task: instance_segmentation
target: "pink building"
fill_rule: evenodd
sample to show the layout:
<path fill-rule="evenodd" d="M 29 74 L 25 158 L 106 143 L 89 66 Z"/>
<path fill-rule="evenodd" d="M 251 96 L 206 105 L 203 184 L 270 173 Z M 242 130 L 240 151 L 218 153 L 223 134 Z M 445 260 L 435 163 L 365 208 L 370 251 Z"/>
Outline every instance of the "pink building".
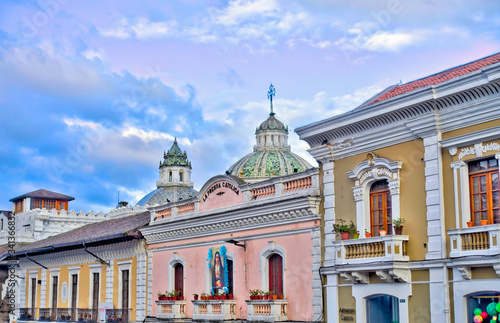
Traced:
<path fill-rule="evenodd" d="M 244 157 L 229 169 L 226 174 L 213 177 L 193 196 L 150 206 L 151 223 L 141 230 L 147 241 L 151 262 L 149 266 L 150 276 L 149 288 L 153 315 L 158 319 L 230 320 L 275 321 L 315 321 L 322 318 L 322 287 L 319 271 L 321 259 L 319 170 L 291 152 L 288 142 L 288 128 L 275 118 L 272 109 L 269 118 L 262 123 L 256 132 L 256 144 L 252 153 Z M 191 165 L 187 168 L 187 155 L 181 153 L 173 154 L 170 150 L 161 164 L 160 174 L 171 174 L 169 167 L 181 167 L 184 173 L 191 171 Z M 192 187 L 180 185 L 183 178 L 178 171 L 176 176 L 169 176 L 167 181 L 160 180 L 165 190 L 165 182 L 171 182 L 169 190 L 192 191 Z M 222 293 L 226 296 L 207 296 Z M 147 199 L 141 203 L 152 205 Z"/>

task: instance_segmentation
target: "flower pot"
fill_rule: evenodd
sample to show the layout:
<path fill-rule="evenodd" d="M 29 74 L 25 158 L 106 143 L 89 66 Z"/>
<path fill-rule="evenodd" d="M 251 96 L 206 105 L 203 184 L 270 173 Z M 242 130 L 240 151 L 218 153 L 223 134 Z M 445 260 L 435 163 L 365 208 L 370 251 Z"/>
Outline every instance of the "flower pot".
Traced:
<path fill-rule="evenodd" d="M 396 235 L 402 235 L 403 227 L 404 226 L 395 226 L 394 229 Z"/>
<path fill-rule="evenodd" d="M 263 299 L 266 300 L 268 299 L 268 295 L 263 295 Z"/>
<path fill-rule="evenodd" d="M 184 300 L 184 296 L 181 296 L 177 298 L 180 300 Z"/>
<path fill-rule="evenodd" d="M 275 301 L 278 297 L 278 295 L 274 294 L 272 296 L 273 301 L 274 299 Z"/>
<path fill-rule="evenodd" d="M 387 234 L 387 230 L 379 230 L 379 235 L 382 236 L 386 236 Z"/>
<path fill-rule="evenodd" d="M 213 300 L 214 298 L 214 296 L 209 296 L 209 300 Z"/>
<path fill-rule="evenodd" d="M 488 220 L 480 220 L 481 226 L 487 225 L 488 224 Z"/>
<path fill-rule="evenodd" d="M 472 221 L 468 221 L 470 222 L 467 222 L 467 226 L 469 227 L 473 227 L 474 223 Z"/>
<path fill-rule="evenodd" d="M 233 300 L 234 299 L 234 295 L 229 295 L 228 298 L 229 296 L 229 300 Z"/>
<path fill-rule="evenodd" d="M 221 300 L 226 300 L 227 299 L 226 295 L 222 295 L 224 296 L 221 296 Z"/>
<path fill-rule="evenodd" d="M 278 295 L 278 299 L 284 299 L 284 295 Z"/>
<path fill-rule="evenodd" d="M 341 232 L 341 239 L 344 240 L 348 240 L 350 236 L 350 232 Z"/>
<path fill-rule="evenodd" d="M 365 236 L 366 238 L 370 238 L 371 237 L 371 233 L 367 232 L 366 231 Z"/>
<path fill-rule="evenodd" d="M 359 239 L 359 233 L 353 233 L 353 239 Z"/>
<path fill-rule="evenodd" d="M 194 300 L 198 300 L 198 295 L 194 295 Z"/>
<path fill-rule="evenodd" d="M 260 294 L 258 297 L 259 300 L 262 300 L 263 298 L 262 294 L 261 296 Z"/>

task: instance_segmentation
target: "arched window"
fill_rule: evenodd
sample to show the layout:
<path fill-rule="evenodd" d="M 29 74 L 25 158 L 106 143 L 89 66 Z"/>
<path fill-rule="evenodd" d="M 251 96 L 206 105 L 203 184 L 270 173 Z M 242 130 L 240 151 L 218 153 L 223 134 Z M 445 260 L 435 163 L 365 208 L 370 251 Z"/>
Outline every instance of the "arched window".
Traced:
<path fill-rule="evenodd" d="M 169 171 L 169 182 L 172 182 L 172 171 Z"/>
<path fill-rule="evenodd" d="M 480 225 L 480 220 L 486 220 L 487 224 L 500 223 L 500 200 L 498 160 L 494 158 L 470 162 L 469 165 L 470 188 L 472 203 L 471 202 L 472 215 L 473 221 L 475 225 Z"/>
<path fill-rule="evenodd" d="M 271 145 L 274 146 L 274 135 L 271 135 Z"/>
<path fill-rule="evenodd" d="M 183 173 L 181 170 L 179 173 L 179 181 L 182 182 L 183 182 Z"/>
<path fill-rule="evenodd" d="M 367 323 L 388 323 L 399 322 L 399 299 L 393 296 L 380 294 L 378 295 L 374 295 L 366 298 L 366 313 Z"/>
<path fill-rule="evenodd" d="M 183 265 L 179 263 L 177 263 L 174 267 L 174 288 L 175 290 L 179 290 L 181 291 L 180 296 L 184 296 L 183 291 L 183 276 L 184 278 L 183 271 Z"/>
<path fill-rule="evenodd" d="M 269 291 L 273 291 L 275 293 L 283 293 L 283 260 L 281 256 L 277 254 L 273 254 L 273 255 L 269 257 Z"/>
<path fill-rule="evenodd" d="M 379 236 L 379 229 L 385 228 L 388 234 L 392 234 L 392 207 L 391 196 L 388 184 L 386 180 L 374 182 L 370 189 L 370 200 L 371 222 L 371 227 L 373 236 Z"/>

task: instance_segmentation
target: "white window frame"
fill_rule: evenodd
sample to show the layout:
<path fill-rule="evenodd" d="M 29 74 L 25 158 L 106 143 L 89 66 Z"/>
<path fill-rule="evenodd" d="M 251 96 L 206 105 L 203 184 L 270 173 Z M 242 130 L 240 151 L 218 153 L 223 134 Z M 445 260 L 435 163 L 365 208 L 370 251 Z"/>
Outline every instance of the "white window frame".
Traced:
<path fill-rule="evenodd" d="M 122 271 L 127 270 L 129 271 L 129 275 L 128 302 L 129 300 L 128 308 L 133 308 L 133 307 L 131 303 L 131 291 L 132 274 L 131 267 L 132 269 L 132 261 L 133 260 L 129 259 L 127 260 L 119 261 L 117 262 L 118 268 L 118 301 L 117 308 L 120 309 L 122 308 L 122 275 L 123 277 Z"/>
<path fill-rule="evenodd" d="M 57 301 L 56 299 L 57 303 L 61 297 L 60 293 L 61 283 L 60 278 L 59 280 L 60 272 L 60 268 L 52 269 L 49 268 L 50 273 L 49 286 L 49 304 L 48 308 L 54 308 L 52 307 L 58 308 L 58 304 L 53 305 L 53 278 L 56 277 L 58 278 L 57 293 Z"/>
<path fill-rule="evenodd" d="M 175 286 L 175 266 L 180 263 L 183 267 L 183 286 L 185 286 L 186 276 L 186 267 L 184 258 L 180 257 L 177 252 L 174 252 L 174 256 L 169 260 L 168 265 L 168 271 L 167 275 L 168 283 L 168 288 L 167 292 L 174 290 Z"/>
<path fill-rule="evenodd" d="M 94 309 L 92 308 L 93 304 L 92 300 L 94 290 L 93 287 L 93 276 L 94 272 L 99 274 L 98 299 L 98 305 L 101 301 L 101 289 L 100 291 L 102 284 L 102 264 L 98 263 L 99 264 L 90 264 L 89 267 L 90 271 L 89 282 L 89 303 L 88 308 L 90 309 Z"/>
<path fill-rule="evenodd" d="M 283 289 L 283 295 L 286 295 L 286 280 L 285 276 L 286 264 L 286 254 L 285 249 L 280 246 L 275 244 L 274 241 L 269 241 L 267 246 L 259 252 L 259 267 L 261 275 L 261 290 L 265 292 L 269 292 L 269 259 L 272 255 L 277 254 L 282 257 L 282 267 Z"/>
<path fill-rule="evenodd" d="M 32 288 L 31 283 L 33 278 L 35 278 L 35 285 L 37 285 L 38 281 L 38 272 L 37 270 L 33 270 L 28 272 L 29 279 L 28 280 L 28 308 L 36 307 L 36 303 L 33 307 L 32 303 Z M 38 285 L 36 288 L 36 292 L 38 295 Z M 35 294 L 35 303 L 37 299 L 37 298 Z"/>
<path fill-rule="evenodd" d="M 383 158 L 378 158 L 374 153 L 368 153 L 368 159 L 361 162 L 354 167 L 352 171 L 347 172 L 348 177 L 356 182 L 353 188 L 353 196 L 356 203 L 356 222 L 357 230 L 362 233 L 366 230 L 367 232 L 371 232 L 371 224 L 370 189 L 373 183 L 382 180 L 387 180 L 391 197 L 392 219 L 400 219 L 400 172 L 403 162 L 401 161 L 393 161 Z M 359 238 L 363 238 L 362 234 Z"/>
<path fill-rule="evenodd" d="M 398 298 L 400 301 L 404 299 L 404 303 L 399 302 L 399 323 L 409 323 L 409 311 L 408 306 L 409 302 L 409 298 L 412 294 L 411 284 L 405 283 L 399 283 L 397 284 L 361 284 L 352 286 L 352 295 L 355 299 L 357 312 L 356 319 L 356 323 L 363 323 L 367 321 L 366 315 L 366 299 L 371 296 L 376 295 L 389 295 Z"/>

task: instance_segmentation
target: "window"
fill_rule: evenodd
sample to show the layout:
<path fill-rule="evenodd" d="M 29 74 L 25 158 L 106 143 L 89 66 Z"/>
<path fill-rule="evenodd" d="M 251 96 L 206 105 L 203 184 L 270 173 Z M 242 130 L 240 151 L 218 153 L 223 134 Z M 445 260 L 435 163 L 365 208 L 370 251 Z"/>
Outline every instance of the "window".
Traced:
<path fill-rule="evenodd" d="M 366 298 L 367 316 L 367 323 L 388 323 L 399 322 L 399 299 L 393 296 L 387 295 L 374 295 Z"/>
<path fill-rule="evenodd" d="M 181 291 L 180 296 L 184 296 L 183 291 L 183 276 L 184 278 L 183 269 L 183 265 L 179 263 L 175 265 L 174 269 L 175 273 L 174 272 L 175 279 L 174 288 L 175 290 L 179 290 Z"/>
<path fill-rule="evenodd" d="M 55 312 L 57 307 L 58 291 L 58 276 L 53 276 L 52 279 L 52 308 L 54 314 Z"/>
<path fill-rule="evenodd" d="M 387 181 L 384 180 L 373 183 L 370 189 L 370 199 L 371 221 L 371 229 L 373 236 L 379 236 L 379 230 L 383 227 L 387 230 L 388 234 L 392 234 L 392 207 L 391 196 L 389 188 Z"/>
<path fill-rule="evenodd" d="M 169 171 L 169 182 L 172 182 L 172 171 Z"/>
<path fill-rule="evenodd" d="M 488 305 L 492 303 L 496 303 L 500 302 L 500 291 L 489 291 L 484 292 L 480 292 L 471 294 L 467 297 L 467 312 L 468 318 L 472 322 L 475 315 L 474 310 L 478 308 L 483 312 L 488 313 L 487 309 Z M 498 322 L 491 320 L 494 318 L 488 314 L 487 318 L 483 318 L 483 323 Z"/>
<path fill-rule="evenodd" d="M 122 270 L 122 309 L 128 309 L 129 303 L 129 270 Z"/>
<path fill-rule="evenodd" d="M 275 293 L 283 293 L 283 274 L 282 257 L 277 254 L 273 254 L 269 259 L 269 291 L 273 291 Z"/>
<path fill-rule="evenodd" d="M 99 273 L 93 273 L 93 284 L 92 303 L 92 309 L 98 309 L 99 297 Z M 94 318 L 94 313 L 93 316 Z"/>
<path fill-rule="evenodd" d="M 183 173 L 181 170 L 179 173 L 179 181 L 182 182 L 183 182 Z"/>
<path fill-rule="evenodd" d="M 77 307 L 77 295 L 78 279 L 78 275 L 72 275 L 71 278 L 72 278 L 71 301 L 71 308 L 74 309 Z"/>
<path fill-rule="evenodd" d="M 233 292 L 233 261 L 228 259 L 227 262 L 228 280 L 228 292 L 230 295 L 234 295 Z"/>
<path fill-rule="evenodd" d="M 39 199 L 32 199 L 31 204 L 31 209 L 42 209 L 44 208 L 48 210 L 52 210 L 52 209 L 56 208 L 56 202 L 55 200 Z"/>
<path fill-rule="evenodd" d="M 36 278 L 32 278 L 31 281 L 31 313 L 33 318 L 35 316 L 36 306 L 36 286 L 37 280 Z"/>
<path fill-rule="evenodd" d="M 471 206 L 472 218 L 475 225 L 480 225 L 481 220 L 486 220 L 488 224 L 500 223 L 500 211 L 499 188 L 499 177 L 498 160 L 494 158 L 470 162 L 469 165 L 469 171 L 471 198 Z"/>
<path fill-rule="evenodd" d="M 15 204 L 15 212 L 16 214 L 24 212 L 23 211 L 23 200 L 19 200 L 21 201 L 16 201 Z"/>

